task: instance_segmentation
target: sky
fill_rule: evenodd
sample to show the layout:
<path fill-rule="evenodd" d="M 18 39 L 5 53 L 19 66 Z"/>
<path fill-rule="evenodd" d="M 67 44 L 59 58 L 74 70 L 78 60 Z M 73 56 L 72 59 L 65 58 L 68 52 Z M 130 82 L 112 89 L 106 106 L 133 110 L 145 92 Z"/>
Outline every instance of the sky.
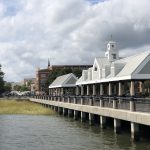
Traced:
<path fill-rule="evenodd" d="M 129 56 L 138 53 L 150 50 L 150 13 L 149 8 L 150 4 L 150 0 L 0 0 L 0 64 L 2 65 L 2 69 L 5 74 L 5 81 L 21 81 L 25 78 L 31 77 L 35 77 L 36 70 L 38 67 L 42 68 L 46 68 L 48 59 L 49 58 L 52 65 L 62 65 L 85 64 L 93 64 L 95 57 L 103 57 L 106 50 L 106 46 L 112 34 L 112 39 L 117 42 L 117 46 L 121 57 Z"/>

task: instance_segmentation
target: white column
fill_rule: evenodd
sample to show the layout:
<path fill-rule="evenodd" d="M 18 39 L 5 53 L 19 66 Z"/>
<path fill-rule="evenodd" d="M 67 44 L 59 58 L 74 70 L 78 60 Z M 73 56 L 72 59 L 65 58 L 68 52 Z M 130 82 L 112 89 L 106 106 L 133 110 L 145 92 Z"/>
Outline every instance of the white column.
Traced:
<path fill-rule="evenodd" d="M 91 86 L 87 85 L 87 95 L 90 95 L 89 91 L 90 93 L 90 87 Z"/>
<path fill-rule="evenodd" d="M 78 120 L 79 114 L 79 112 L 75 110 L 74 111 L 74 119 L 77 120 Z"/>
<path fill-rule="evenodd" d="M 134 81 L 131 81 L 130 88 L 130 95 L 133 96 L 135 95 L 135 92 Z"/>
<path fill-rule="evenodd" d="M 113 84 L 109 83 L 109 96 L 113 95 L 112 94 L 112 85 Z"/>
<path fill-rule="evenodd" d="M 144 90 L 144 81 L 142 81 L 138 84 L 140 84 L 139 87 L 140 85 L 139 90 L 140 88 L 140 93 L 143 94 Z"/>
<path fill-rule="evenodd" d="M 65 89 L 61 88 L 61 96 L 64 94 L 64 90 Z"/>
<path fill-rule="evenodd" d="M 132 122 L 131 123 L 131 137 L 134 141 L 138 141 L 140 137 L 139 134 L 139 124 Z"/>
<path fill-rule="evenodd" d="M 130 95 L 133 96 L 135 95 L 135 92 L 134 81 L 131 81 L 130 91 Z M 135 104 L 132 98 L 130 101 L 130 111 L 134 111 L 135 109 Z"/>
<path fill-rule="evenodd" d="M 116 133 L 120 133 L 121 129 L 121 121 L 118 119 L 114 118 L 114 132 Z"/>
<path fill-rule="evenodd" d="M 63 112 L 63 108 L 59 107 L 58 108 L 58 113 L 61 115 Z"/>
<path fill-rule="evenodd" d="M 86 120 L 86 113 L 85 112 L 81 112 L 81 122 L 85 122 Z"/>
<path fill-rule="evenodd" d="M 90 113 L 89 114 L 89 123 L 90 125 L 94 125 L 94 114 Z"/>
<path fill-rule="evenodd" d="M 123 83 L 119 82 L 118 95 L 121 96 L 122 96 L 122 84 Z"/>
<path fill-rule="evenodd" d="M 103 83 L 100 83 L 100 95 L 103 95 L 104 93 L 103 87 Z"/>
<path fill-rule="evenodd" d="M 78 97 L 79 93 L 79 86 L 76 86 L 76 94 Z"/>
<path fill-rule="evenodd" d="M 68 109 L 67 108 L 63 108 L 63 115 L 66 116 L 67 116 L 68 112 Z"/>
<path fill-rule="evenodd" d="M 74 104 L 78 103 L 76 101 L 76 97 L 74 97 Z"/>
<path fill-rule="evenodd" d="M 74 111 L 72 109 L 68 109 L 68 117 L 73 117 Z"/>
<path fill-rule="evenodd" d="M 84 87 L 85 86 L 81 85 L 81 95 L 84 95 Z"/>
<path fill-rule="evenodd" d="M 104 116 L 100 116 L 100 124 L 102 129 L 106 128 L 106 117 Z"/>
<path fill-rule="evenodd" d="M 96 95 L 96 86 L 97 85 L 93 84 L 93 95 Z"/>

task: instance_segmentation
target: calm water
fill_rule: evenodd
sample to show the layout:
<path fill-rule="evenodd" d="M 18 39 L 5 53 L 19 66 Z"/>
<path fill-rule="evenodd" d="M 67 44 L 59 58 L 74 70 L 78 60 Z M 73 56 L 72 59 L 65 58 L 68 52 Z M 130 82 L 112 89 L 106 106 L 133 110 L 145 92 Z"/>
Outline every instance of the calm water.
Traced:
<path fill-rule="evenodd" d="M 115 135 L 111 129 L 100 130 L 98 126 L 96 127 L 91 127 L 85 123 L 83 124 L 79 122 L 72 119 L 62 117 L 58 116 L 43 116 L 11 115 L 0 115 L 0 150 L 150 150 L 150 144 L 147 140 L 136 144 L 130 141 L 130 133 L 124 133 L 119 135 Z"/>

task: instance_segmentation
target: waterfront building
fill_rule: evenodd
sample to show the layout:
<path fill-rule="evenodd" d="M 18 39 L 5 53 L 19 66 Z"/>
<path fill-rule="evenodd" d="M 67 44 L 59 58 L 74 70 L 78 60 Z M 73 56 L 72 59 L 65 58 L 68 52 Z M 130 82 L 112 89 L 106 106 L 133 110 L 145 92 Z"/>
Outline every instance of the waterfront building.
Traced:
<path fill-rule="evenodd" d="M 119 52 L 116 46 L 116 42 L 110 41 L 107 46 L 107 50 L 104 57 L 97 57 L 94 61 L 93 66 L 86 70 L 82 70 L 82 75 L 76 82 L 72 82 L 73 89 L 76 84 L 76 93 L 72 92 L 67 95 L 60 91 L 64 91 L 67 80 L 67 75 L 61 76 L 56 79 L 50 86 L 50 96 L 36 96 L 36 99 L 32 99 L 32 101 L 40 103 L 57 111 L 65 116 L 74 117 L 75 120 L 80 119 L 82 123 L 88 119 L 90 125 L 93 125 L 97 120 L 100 124 L 100 128 L 106 128 L 108 122 L 111 120 L 114 126 L 114 133 L 120 133 L 125 120 L 130 123 L 131 135 L 132 140 L 139 140 L 140 136 L 140 132 L 141 125 L 145 125 L 150 126 L 150 111 L 149 107 L 150 107 L 149 99 L 145 98 L 136 98 L 137 96 L 140 97 L 145 93 L 145 88 L 146 84 L 150 82 L 150 51 L 141 53 L 131 56 L 124 58 L 119 58 Z M 71 89 L 72 87 L 67 87 L 69 88 Z"/>
<path fill-rule="evenodd" d="M 68 73 L 70 74 L 63 75 L 56 78 L 52 83 L 51 85 L 50 83 L 49 90 L 49 95 L 57 96 L 68 95 L 74 95 L 75 93 L 75 89 L 76 85 L 75 84 L 78 78 L 72 73 Z"/>
<path fill-rule="evenodd" d="M 117 48 L 116 42 L 112 41 L 110 41 L 107 45 L 107 50 L 105 54 L 105 57 L 99 57 L 95 58 L 94 62 L 92 67 L 87 70 L 83 70 L 82 75 L 78 80 L 76 83 L 77 87 L 77 91 L 80 91 L 79 95 L 106 95 L 113 96 L 111 95 L 120 96 L 126 95 L 135 96 L 140 96 L 144 94 L 144 82 L 150 80 L 150 51 L 136 54 L 136 55 L 131 56 L 124 58 L 119 58 L 119 52 Z"/>

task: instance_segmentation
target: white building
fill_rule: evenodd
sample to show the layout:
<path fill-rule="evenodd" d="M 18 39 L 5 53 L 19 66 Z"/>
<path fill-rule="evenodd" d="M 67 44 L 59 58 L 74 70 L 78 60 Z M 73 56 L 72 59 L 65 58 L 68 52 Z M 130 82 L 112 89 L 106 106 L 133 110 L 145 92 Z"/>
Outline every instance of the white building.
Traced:
<path fill-rule="evenodd" d="M 81 89 L 81 95 L 91 95 L 91 94 L 96 95 L 104 95 L 102 94 L 110 95 L 114 94 L 117 95 L 121 95 L 125 93 L 123 90 L 125 87 L 126 91 L 130 91 L 130 95 L 135 95 L 136 93 L 137 92 L 142 93 L 144 82 L 145 80 L 149 80 L 150 78 L 150 51 L 142 53 L 139 53 L 136 55 L 124 58 L 119 58 L 119 52 L 116 45 L 116 42 L 112 41 L 110 41 L 107 45 L 107 50 L 105 53 L 105 57 L 99 57 L 95 58 L 93 65 L 93 67 L 88 69 L 89 70 L 83 70 L 82 75 L 78 80 L 76 83 L 77 86 L 82 88 Z M 90 94 L 90 86 L 94 86 L 92 88 L 93 92 Z M 80 94 L 80 93 L 77 92 L 77 94 Z"/>
<path fill-rule="evenodd" d="M 50 84 L 49 89 L 49 95 L 61 96 L 62 95 L 74 95 L 75 93 L 75 89 L 76 85 L 75 84 L 77 80 L 77 77 L 72 73 L 68 73 L 70 74 L 63 75 L 58 77 Z"/>

